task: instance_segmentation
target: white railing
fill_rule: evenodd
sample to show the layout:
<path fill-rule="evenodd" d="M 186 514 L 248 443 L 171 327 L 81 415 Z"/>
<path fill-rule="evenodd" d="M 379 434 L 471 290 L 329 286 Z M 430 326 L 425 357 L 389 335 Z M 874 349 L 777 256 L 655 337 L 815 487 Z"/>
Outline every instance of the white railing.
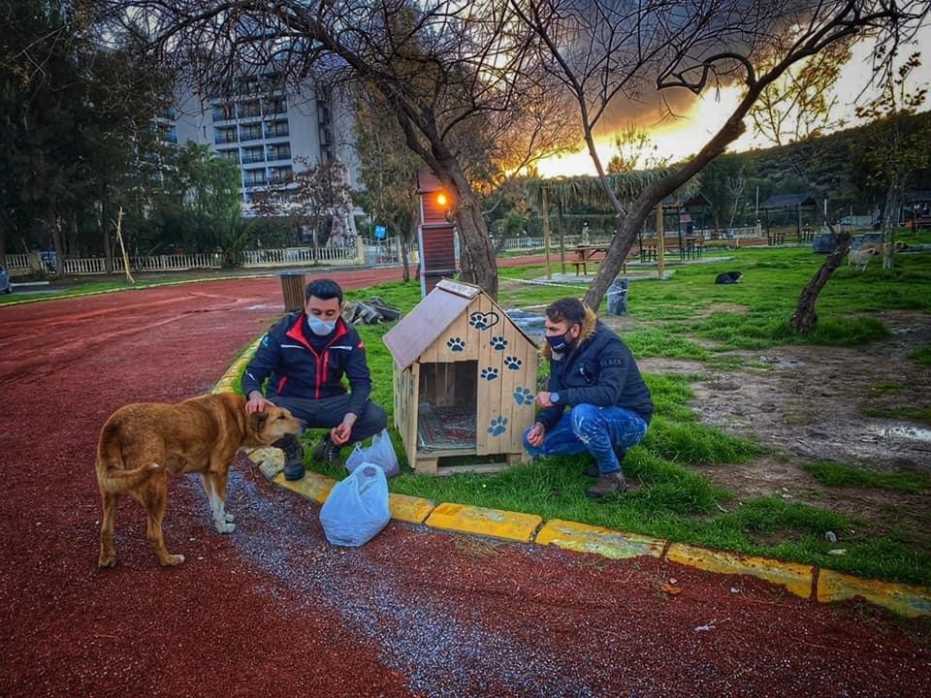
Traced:
<path fill-rule="evenodd" d="M 357 246 L 345 246 L 341 247 L 298 247 L 275 249 L 249 250 L 242 252 L 242 266 L 247 268 L 252 267 L 266 267 L 289 266 L 322 263 L 331 265 L 354 264 L 359 262 L 359 250 Z"/>
<path fill-rule="evenodd" d="M 67 275 L 85 275 L 102 274 L 106 273 L 106 258 L 65 258 L 63 261 L 63 272 Z"/>
<path fill-rule="evenodd" d="M 22 273 L 28 273 L 36 269 L 40 269 L 42 265 L 41 261 L 36 254 L 6 254 L 6 267 L 11 274 Z"/>
<path fill-rule="evenodd" d="M 218 253 L 199 253 L 187 255 L 165 255 L 142 257 L 135 257 L 130 260 L 131 268 L 136 271 L 145 272 L 176 271 L 184 271 L 198 269 L 217 269 L 222 268 L 222 255 Z M 118 257 L 114 257 L 114 266 L 117 272 L 122 268 L 122 260 Z"/>

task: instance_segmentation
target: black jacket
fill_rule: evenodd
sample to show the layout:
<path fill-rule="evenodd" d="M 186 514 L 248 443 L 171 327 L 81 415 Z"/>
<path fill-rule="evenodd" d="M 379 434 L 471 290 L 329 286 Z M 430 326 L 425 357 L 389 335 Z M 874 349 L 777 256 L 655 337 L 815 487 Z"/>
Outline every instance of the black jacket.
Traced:
<path fill-rule="evenodd" d="M 548 391 L 559 393 L 559 402 L 551 408 L 543 409 L 536 418 L 548 431 L 559 421 L 565 408 L 580 404 L 591 404 L 597 406 L 616 406 L 632 410 L 649 423 L 654 409 L 649 391 L 641 376 L 635 360 L 629 349 L 616 334 L 595 319 L 592 313 L 578 343 L 566 355 L 556 356 L 550 352 L 550 373 Z"/>
<path fill-rule="evenodd" d="M 364 344 L 355 329 L 348 325 L 340 318 L 331 337 L 323 345 L 311 339 L 304 312 L 288 314 L 265 335 L 243 378 L 243 389 L 246 397 L 254 390 L 260 390 L 265 378 L 269 379 L 267 397 L 273 401 L 275 396 L 320 399 L 344 394 L 346 389 L 342 382 L 343 374 L 348 378 L 351 389 L 349 412 L 360 415 L 371 393 L 371 379 L 365 356 Z"/>

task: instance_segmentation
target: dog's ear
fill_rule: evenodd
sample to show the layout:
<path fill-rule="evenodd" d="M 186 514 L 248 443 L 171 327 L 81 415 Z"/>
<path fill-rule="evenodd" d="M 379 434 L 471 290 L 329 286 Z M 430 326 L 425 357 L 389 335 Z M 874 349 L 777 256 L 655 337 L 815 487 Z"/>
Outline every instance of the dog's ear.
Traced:
<path fill-rule="evenodd" d="M 249 417 L 249 422 L 251 430 L 255 433 L 261 433 L 267 421 L 269 416 L 267 412 L 260 412 L 252 413 Z"/>

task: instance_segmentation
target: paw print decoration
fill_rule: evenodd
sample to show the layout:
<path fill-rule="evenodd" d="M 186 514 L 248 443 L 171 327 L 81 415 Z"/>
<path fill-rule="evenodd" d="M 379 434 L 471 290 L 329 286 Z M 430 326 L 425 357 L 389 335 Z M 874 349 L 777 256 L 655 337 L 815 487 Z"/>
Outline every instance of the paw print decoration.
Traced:
<path fill-rule="evenodd" d="M 494 350 L 499 351 L 503 351 L 508 345 L 507 339 L 503 336 L 493 336 L 490 340 L 489 344 Z"/>
<path fill-rule="evenodd" d="M 522 361 L 518 358 L 513 356 L 505 356 L 504 363 L 507 368 L 514 371 L 519 370 L 522 365 Z"/>
<path fill-rule="evenodd" d="M 472 312 L 469 317 L 469 324 L 473 327 L 480 331 L 483 331 L 489 329 L 498 323 L 500 318 L 497 313 L 493 312 L 484 313 L 480 312 Z"/>
<path fill-rule="evenodd" d="M 518 387 L 514 390 L 513 395 L 515 402 L 518 406 L 529 405 L 533 403 L 534 397 L 533 393 L 528 389 L 524 387 Z"/>
<path fill-rule="evenodd" d="M 499 416 L 492 419 L 488 431 L 489 434 L 496 437 L 506 432 L 508 419 L 503 416 Z"/>
<path fill-rule="evenodd" d="M 499 372 L 497 368 L 487 367 L 488 368 L 483 368 L 480 374 L 481 378 L 490 381 L 494 380 L 498 378 Z"/>
<path fill-rule="evenodd" d="M 452 337 L 447 341 L 447 345 L 451 352 L 460 352 L 464 351 L 464 341 L 459 337 Z"/>

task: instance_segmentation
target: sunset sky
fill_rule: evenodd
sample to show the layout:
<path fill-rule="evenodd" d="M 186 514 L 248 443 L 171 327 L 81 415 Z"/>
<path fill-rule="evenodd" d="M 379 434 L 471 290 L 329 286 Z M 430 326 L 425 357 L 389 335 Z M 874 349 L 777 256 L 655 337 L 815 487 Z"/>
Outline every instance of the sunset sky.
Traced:
<path fill-rule="evenodd" d="M 703 146 L 721 126 L 739 101 L 739 90 L 735 87 L 727 87 L 720 90 L 707 90 L 683 110 L 679 118 L 663 117 L 664 110 L 658 99 L 652 113 L 641 115 L 638 125 L 648 131 L 660 157 L 669 157 L 675 161 L 693 154 Z M 854 46 L 851 61 L 844 67 L 836 88 L 839 101 L 837 116 L 847 121 L 849 125 L 856 125 L 853 101 L 869 79 L 872 45 L 862 42 Z M 587 150 L 581 150 L 558 158 L 552 157 L 541 161 L 538 166 L 541 174 L 546 177 L 595 174 L 595 170 Z M 731 146 L 730 150 L 739 151 L 757 147 L 766 147 L 772 144 L 753 133 L 749 123 L 747 132 Z M 615 151 L 612 133 L 607 133 L 596 138 L 596 145 L 605 168 Z M 923 65 L 913 74 L 912 84 L 928 86 L 931 81 L 931 54 L 925 56 Z M 931 46 L 931 26 L 924 26 L 918 35 L 919 45 Z"/>

